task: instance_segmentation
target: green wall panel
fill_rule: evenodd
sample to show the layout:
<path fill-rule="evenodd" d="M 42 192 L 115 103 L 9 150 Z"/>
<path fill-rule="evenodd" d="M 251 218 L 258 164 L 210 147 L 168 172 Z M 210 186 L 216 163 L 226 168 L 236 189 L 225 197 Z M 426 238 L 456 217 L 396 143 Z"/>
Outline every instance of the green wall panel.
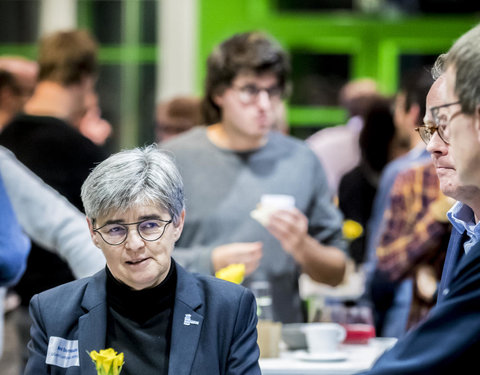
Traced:
<path fill-rule="evenodd" d="M 288 50 L 303 50 L 318 54 L 340 54 L 347 53 L 351 55 L 350 78 L 371 77 L 378 81 L 381 89 L 385 94 L 394 94 L 398 87 L 400 67 L 400 56 L 405 55 L 433 55 L 446 52 L 456 38 L 480 21 L 479 15 L 455 16 L 436 16 L 412 17 L 400 16 L 383 18 L 378 15 L 366 15 L 343 12 L 317 13 L 281 12 L 276 9 L 276 0 L 199 0 L 198 67 L 197 82 L 198 92 L 201 93 L 205 74 L 205 60 L 216 44 L 235 33 L 256 29 L 269 32 Z M 333 120 L 341 120 L 345 113 L 340 109 L 297 107 L 289 109 L 288 115 L 291 126 L 330 125 Z"/>

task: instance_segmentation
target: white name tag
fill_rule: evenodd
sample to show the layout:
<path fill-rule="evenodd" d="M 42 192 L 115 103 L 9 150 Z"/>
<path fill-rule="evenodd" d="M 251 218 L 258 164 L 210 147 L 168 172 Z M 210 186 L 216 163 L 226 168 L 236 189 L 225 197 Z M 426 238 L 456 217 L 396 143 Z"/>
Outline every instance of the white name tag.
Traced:
<path fill-rule="evenodd" d="M 51 336 L 49 341 L 46 360 L 46 364 L 48 364 L 66 368 L 74 366 L 79 366 L 78 340 L 67 340 L 63 338 L 59 337 Z"/>

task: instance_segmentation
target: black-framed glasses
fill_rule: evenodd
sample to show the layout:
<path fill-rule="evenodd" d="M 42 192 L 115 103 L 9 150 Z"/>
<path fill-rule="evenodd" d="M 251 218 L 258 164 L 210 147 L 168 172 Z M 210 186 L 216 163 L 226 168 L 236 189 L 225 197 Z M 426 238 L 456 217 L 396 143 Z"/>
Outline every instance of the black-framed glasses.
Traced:
<path fill-rule="evenodd" d="M 98 233 L 105 242 L 110 245 L 119 245 L 126 241 L 128 234 L 128 226 L 132 225 L 136 225 L 137 232 L 142 239 L 146 241 L 156 241 L 162 237 L 168 224 L 172 223 L 172 220 L 150 219 L 132 223 L 107 223 L 100 227 L 92 230 L 97 233 Z"/>
<path fill-rule="evenodd" d="M 266 88 L 260 88 L 253 84 L 249 84 L 239 87 L 235 86 L 231 86 L 237 93 L 240 100 L 243 104 L 251 104 L 255 102 L 258 98 L 259 92 L 265 91 L 271 101 L 278 100 L 282 99 L 284 93 L 282 88 L 280 86 L 276 85 Z"/>

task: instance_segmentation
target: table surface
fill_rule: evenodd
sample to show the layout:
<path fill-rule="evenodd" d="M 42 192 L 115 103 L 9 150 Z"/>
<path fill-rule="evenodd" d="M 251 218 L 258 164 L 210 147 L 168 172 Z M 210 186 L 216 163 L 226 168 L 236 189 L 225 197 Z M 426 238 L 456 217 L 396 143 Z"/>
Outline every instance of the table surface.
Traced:
<path fill-rule="evenodd" d="M 357 372 L 369 369 L 377 358 L 391 345 L 379 340 L 372 339 L 369 344 L 357 345 L 350 344 L 340 346 L 339 350 L 346 353 L 346 360 L 338 361 L 320 361 L 316 362 L 297 359 L 298 352 L 281 352 L 279 358 L 261 358 L 259 362 L 262 373 L 262 375 L 328 375 L 348 375 L 357 373 Z"/>

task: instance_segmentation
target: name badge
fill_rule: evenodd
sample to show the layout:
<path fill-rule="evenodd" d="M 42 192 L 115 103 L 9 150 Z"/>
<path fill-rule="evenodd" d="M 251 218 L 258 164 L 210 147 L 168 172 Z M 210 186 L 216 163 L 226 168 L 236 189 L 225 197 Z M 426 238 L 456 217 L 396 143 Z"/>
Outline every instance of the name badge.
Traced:
<path fill-rule="evenodd" d="M 67 340 L 61 337 L 51 336 L 49 339 L 47 354 L 45 362 L 48 364 L 66 368 L 74 366 L 79 366 L 78 340 Z"/>

